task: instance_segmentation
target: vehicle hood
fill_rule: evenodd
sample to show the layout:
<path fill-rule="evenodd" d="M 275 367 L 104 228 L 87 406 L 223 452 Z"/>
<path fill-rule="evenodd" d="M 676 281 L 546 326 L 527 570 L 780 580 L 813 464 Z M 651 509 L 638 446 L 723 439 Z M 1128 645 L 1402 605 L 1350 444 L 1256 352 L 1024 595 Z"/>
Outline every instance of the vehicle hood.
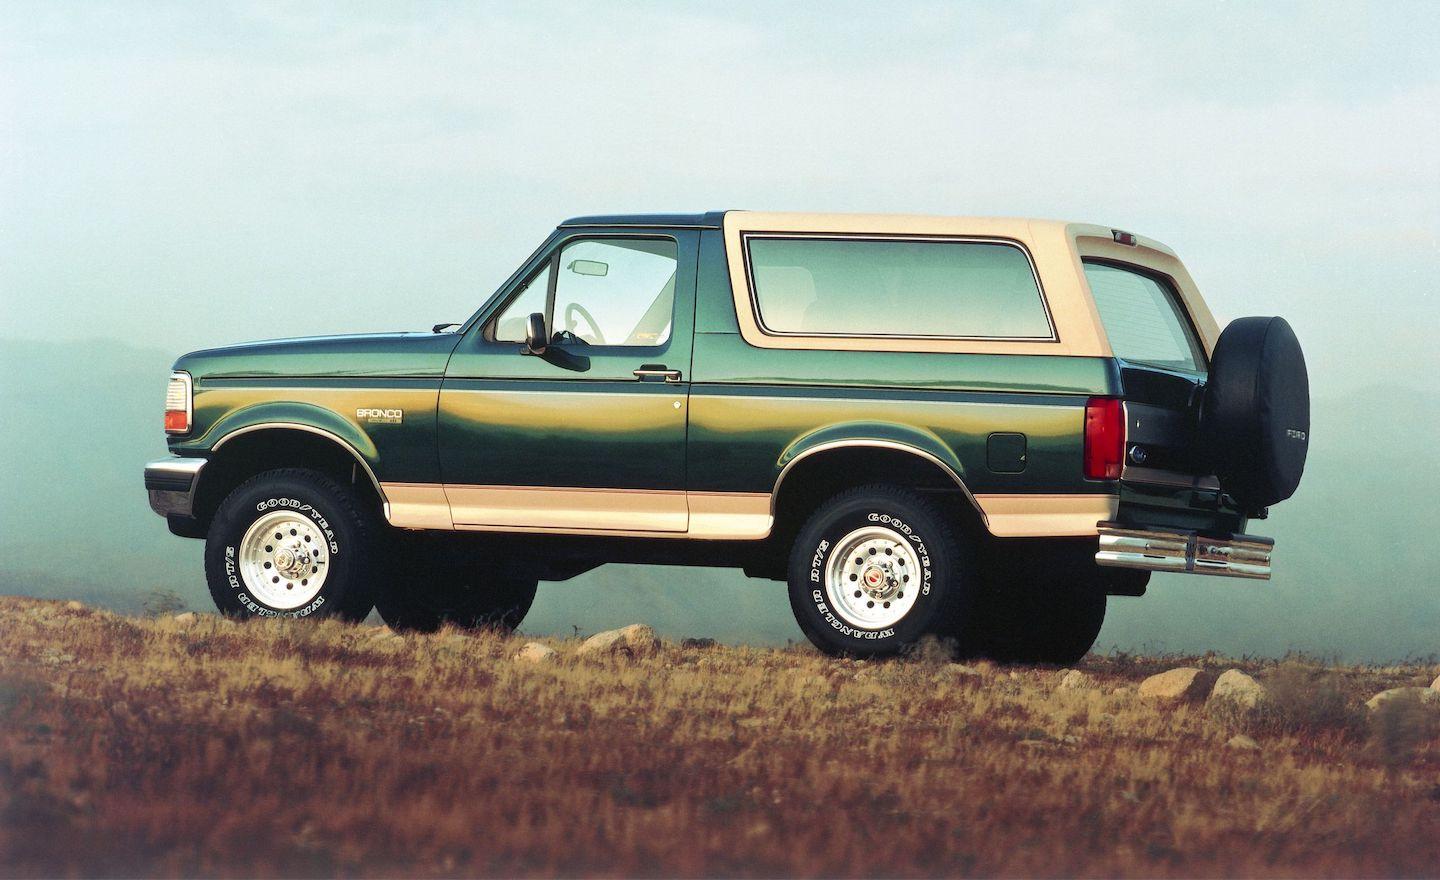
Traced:
<path fill-rule="evenodd" d="M 382 377 L 442 377 L 450 355 L 462 337 L 454 333 L 402 332 L 309 337 L 253 342 L 191 352 L 176 360 L 174 369 L 186 371 L 196 378 L 283 377 L 338 377 L 359 376 Z"/>

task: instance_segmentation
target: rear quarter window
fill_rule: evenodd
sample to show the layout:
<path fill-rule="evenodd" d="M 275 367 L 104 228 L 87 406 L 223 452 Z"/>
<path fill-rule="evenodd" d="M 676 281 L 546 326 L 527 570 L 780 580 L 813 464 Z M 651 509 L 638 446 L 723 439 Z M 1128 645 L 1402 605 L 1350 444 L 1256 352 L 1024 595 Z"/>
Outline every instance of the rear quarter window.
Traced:
<path fill-rule="evenodd" d="M 1053 326 L 1028 256 L 1019 246 L 1005 242 L 764 234 L 749 234 L 744 239 L 751 292 L 760 325 L 766 333 L 813 336 L 874 336 L 1045 341 L 1055 339 Z"/>
<path fill-rule="evenodd" d="M 1105 263 L 1086 261 L 1084 271 L 1113 352 L 1122 359 L 1165 368 L 1197 372 L 1205 371 L 1204 358 L 1194 331 L 1173 290 L 1165 283 L 1147 274 Z"/>

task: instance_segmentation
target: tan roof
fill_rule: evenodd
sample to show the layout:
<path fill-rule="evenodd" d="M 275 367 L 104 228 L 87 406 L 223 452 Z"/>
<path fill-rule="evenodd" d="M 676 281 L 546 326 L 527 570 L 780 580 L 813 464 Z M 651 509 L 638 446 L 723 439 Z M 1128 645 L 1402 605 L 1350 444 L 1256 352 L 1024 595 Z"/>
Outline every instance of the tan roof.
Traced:
<path fill-rule="evenodd" d="M 757 347 L 826 349 L 847 348 L 943 352 L 1109 356 L 1111 351 L 1080 264 L 1082 257 L 1099 258 L 1136 265 L 1168 277 L 1181 295 L 1208 353 L 1218 337 L 1218 327 L 1184 266 L 1171 249 L 1159 242 L 1136 234 L 1136 245 L 1118 244 L 1112 227 L 1046 219 L 925 215 L 730 211 L 725 214 L 723 225 L 732 283 L 742 336 Z M 898 339 L 853 339 L 796 335 L 777 336 L 764 332 L 756 319 L 746 271 L 742 234 L 763 232 L 900 235 L 993 238 L 1020 244 L 1030 256 L 1055 325 L 1057 340 L 1045 341 Z"/>

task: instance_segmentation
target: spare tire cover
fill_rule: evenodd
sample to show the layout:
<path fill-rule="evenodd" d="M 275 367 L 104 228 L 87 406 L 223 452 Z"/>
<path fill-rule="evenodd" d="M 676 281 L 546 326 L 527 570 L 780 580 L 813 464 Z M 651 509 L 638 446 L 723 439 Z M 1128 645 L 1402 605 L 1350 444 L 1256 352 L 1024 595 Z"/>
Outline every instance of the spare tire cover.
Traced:
<path fill-rule="evenodd" d="M 1290 497 L 1299 485 L 1307 456 L 1310 427 L 1310 406 L 1307 370 L 1299 342 L 1289 324 L 1280 317 L 1248 317 L 1235 320 L 1226 327 L 1214 349 L 1200 417 L 1200 435 L 1203 453 L 1226 492 L 1247 509 L 1259 509 Z"/>

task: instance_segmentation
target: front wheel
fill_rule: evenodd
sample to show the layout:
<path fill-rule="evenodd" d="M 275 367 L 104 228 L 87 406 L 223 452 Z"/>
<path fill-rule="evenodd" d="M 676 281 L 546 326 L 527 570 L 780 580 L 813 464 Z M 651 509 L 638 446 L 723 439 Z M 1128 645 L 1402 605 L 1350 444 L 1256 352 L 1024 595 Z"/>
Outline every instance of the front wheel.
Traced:
<path fill-rule="evenodd" d="M 232 617 L 335 617 L 352 621 L 363 620 L 372 608 L 372 597 L 380 569 L 374 553 L 379 525 L 355 490 L 315 470 L 284 469 L 265 472 L 241 484 L 222 502 L 208 530 L 205 552 L 206 580 L 219 612 Z"/>
<path fill-rule="evenodd" d="M 920 494 L 895 487 L 879 485 L 845 491 L 821 505 L 800 531 L 791 553 L 788 580 L 790 602 L 800 628 L 815 645 L 826 653 L 855 656 L 875 656 L 899 653 L 928 635 L 943 636 L 958 630 L 957 622 L 966 615 L 972 593 L 972 569 L 968 550 L 938 506 Z"/>

